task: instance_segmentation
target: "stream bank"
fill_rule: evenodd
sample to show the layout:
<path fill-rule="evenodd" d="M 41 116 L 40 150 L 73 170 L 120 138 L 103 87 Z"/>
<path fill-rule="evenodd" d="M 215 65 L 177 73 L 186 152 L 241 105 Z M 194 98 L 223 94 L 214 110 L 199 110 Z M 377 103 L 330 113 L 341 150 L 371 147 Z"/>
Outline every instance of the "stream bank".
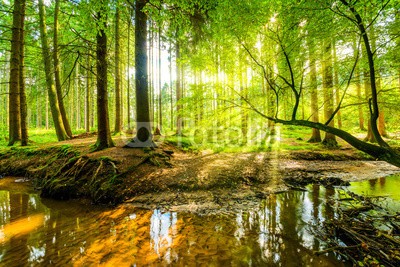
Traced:
<path fill-rule="evenodd" d="M 217 209 L 230 209 L 234 206 L 249 205 L 253 200 L 262 199 L 269 194 L 303 186 L 310 183 L 329 185 L 336 185 L 350 181 L 384 177 L 400 172 L 398 168 L 381 161 L 373 161 L 351 148 L 317 151 L 280 151 L 237 153 L 213 153 L 205 151 L 198 153 L 186 152 L 167 142 L 159 143 L 157 149 L 123 148 L 122 140 L 116 139 L 116 147 L 97 152 L 90 152 L 90 146 L 96 140 L 92 137 L 40 147 L 12 148 L 0 152 L 0 175 L 18 176 L 31 181 L 34 187 L 41 191 L 42 196 L 60 199 L 85 198 L 94 203 L 114 205 L 123 202 L 132 203 L 140 207 L 153 209 L 158 208 L 207 212 Z"/>

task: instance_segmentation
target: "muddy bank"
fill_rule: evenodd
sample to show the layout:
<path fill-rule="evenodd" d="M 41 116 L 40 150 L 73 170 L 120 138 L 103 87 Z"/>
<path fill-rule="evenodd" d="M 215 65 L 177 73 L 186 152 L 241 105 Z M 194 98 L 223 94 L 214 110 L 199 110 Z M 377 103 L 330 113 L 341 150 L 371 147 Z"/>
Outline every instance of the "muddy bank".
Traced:
<path fill-rule="evenodd" d="M 187 153 L 167 143 L 159 144 L 158 149 L 127 149 L 117 142 L 116 147 L 98 152 L 90 152 L 87 145 L 64 144 L 39 148 L 15 148 L 0 152 L 0 175 L 21 176 L 30 180 L 34 186 L 42 192 L 42 196 L 61 199 L 78 198 L 87 198 L 96 203 L 114 204 L 124 202 L 147 208 L 160 208 L 176 210 L 230 209 L 236 207 L 251 205 L 254 200 L 261 199 L 271 193 L 287 190 L 291 187 L 301 186 L 308 183 L 335 184 L 339 182 L 383 177 L 399 172 L 399 169 L 384 162 L 369 160 L 350 148 L 334 151 L 259 152 L 251 153 Z"/>
<path fill-rule="evenodd" d="M 317 183 L 327 186 L 332 185 L 347 184 L 345 182 L 384 177 L 400 172 L 399 169 L 385 162 L 368 160 L 364 158 L 356 158 L 352 156 L 341 155 L 339 160 L 321 160 L 319 153 L 314 153 L 310 159 L 310 152 L 307 152 L 309 159 L 301 159 L 302 152 L 277 154 L 272 152 L 252 153 L 232 154 L 224 153 L 196 156 L 184 154 L 175 156 L 172 160 L 174 168 L 170 169 L 159 169 L 155 172 L 148 175 L 146 184 L 153 185 L 156 190 L 137 194 L 126 201 L 135 205 L 146 208 L 159 208 L 169 210 L 185 210 L 200 211 L 210 209 L 226 211 L 252 205 L 269 194 L 279 192 L 286 191 L 291 188 L 298 189 L 310 183 Z"/>

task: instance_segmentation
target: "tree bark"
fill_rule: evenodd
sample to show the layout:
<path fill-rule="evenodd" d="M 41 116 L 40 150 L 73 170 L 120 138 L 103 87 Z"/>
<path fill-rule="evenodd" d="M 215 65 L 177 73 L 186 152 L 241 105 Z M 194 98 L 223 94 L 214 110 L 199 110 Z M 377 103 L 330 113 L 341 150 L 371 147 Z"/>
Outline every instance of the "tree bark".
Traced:
<path fill-rule="evenodd" d="M 9 141 L 8 145 L 11 146 L 17 141 L 21 140 L 21 117 L 20 94 L 20 56 L 22 44 L 21 43 L 21 36 L 20 38 L 22 27 L 21 22 L 21 18 L 23 13 L 23 9 L 25 1 L 23 0 L 15 0 L 14 2 L 12 34 L 11 45 L 10 68 L 9 96 Z"/>
<path fill-rule="evenodd" d="M 76 124 L 76 129 L 81 129 L 81 101 L 80 82 L 80 71 L 79 64 L 76 64 L 75 69 L 74 89 L 75 93 L 76 100 L 75 103 L 75 110 L 76 120 L 75 118 Z"/>
<path fill-rule="evenodd" d="M 315 54 L 315 47 L 313 41 L 310 36 L 308 38 L 309 59 L 310 65 L 310 83 L 311 107 L 312 121 L 318 123 L 319 121 L 319 116 L 318 95 L 318 91 L 317 72 Z M 308 142 L 313 143 L 317 143 L 322 141 L 321 136 L 320 130 L 315 128 L 312 128 L 312 135 Z"/>
<path fill-rule="evenodd" d="M 336 43 L 334 40 L 333 45 L 333 66 L 334 78 L 335 98 L 335 104 L 338 106 L 340 102 L 340 92 L 339 87 L 340 89 L 339 78 L 338 67 L 336 49 Z M 341 129 L 342 127 L 342 118 L 340 109 L 339 109 L 336 115 L 337 116 L 337 120 L 338 128 Z"/>
<path fill-rule="evenodd" d="M 161 63 L 162 65 L 161 56 L 161 26 L 159 26 L 158 35 L 158 87 L 159 89 L 158 94 L 158 117 L 159 115 L 158 122 L 158 128 L 161 133 L 163 129 L 162 102 L 162 87 L 161 74 L 162 68 Z"/>
<path fill-rule="evenodd" d="M 333 113 L 333 79 L 332 56 L 332 43 L 329 37 L 328 40 L 324 40 L 323 53 L 322 69 L 323 75 L 323 80 L 324 102 L 324 115 L 325 121 L 328 121 L 331 117 Z M 330 147 L 336 147 L 337 143 L 335 135 L 329 132 L 326 132 L 325 137 L 322 143 Z M 334 127 L 334 120 L 330 121 L 329 126 Z"/>
<path fill-rule="evenodd" d="M 182 97 L 181 76 L 181 72 L 180 51 L 180 45 L 178 40 L 177 39 L 176 50 L 176 104 L 176 128 L 177 126 L 176 133 L 178 135 L 182 135 L 183 125 L 183 120 L 181 112 L 182 112 L 182 105 L 183 104 L 179 103 Z"/>
<path fill-rule="evenodd" d="M 388 135 L 386 131 L 385 118 L 384 113 L 382 108 L 379 113 L 378 120 L 378 130 L 381 136 L 385 137 L 389 136 Z M 370 25 L 371 43 L 371 48 L 374 54 L 376 53 L 376 39 L 375 28 L 373 24 Z M 376 82 L 377 92 L 381 91 L 381 79 L 379 70 L 377 70 L 376 73 Z"/>
<path fill-rule="evenodd" d="M 60 110 L 61 115 L 65 130 L 69 138 L 72 138 L 72 134 L 71 127 L 68 120 L 63 100 L 60 73 L 59 51 L 58 36 L 59 25 L 58 21 L 58 17 L 60 6 L 60 0 L 55 0 L 54 18 L 54 22 L 53 51 L 53 62 L 54 66 L 55 86 L 57 94 L 58 103 Z"/>
<path fill-rule="evenodd" d="M 122 104 L 121 99 L 121 87 L 120 80 L 121 82 L 120 60 L 120 32 L 119 28 L 120 18 L 120 12 L 118 6 L 117 7 L 116 6 L 115 17 L 115 75 L 115 123 L 114 132 L 117 133 L 121 132 L 122 128 L 121 108 Z M 117 6 L 118 5 L 118 1 L 117 0 Z"/>
<path fill-rule="evenodd" d="M 107 76 L 107 38 L 105 30 L 106 26 L 106 15 L 103 7 L 106 3 L 102 1 L 102 6 L 97 13 L 97 23 L 96 48 L 96 52 L 97 88 L 97 114 L 98 134 L 97 141 L 95 147 L 96 150 L 100 150 L 114 146 L 111 136 L 109 124 L 108 109 L 108 104 L 107 85 L 108 81 Z"/>
<path fill-rule="evenodd" d="M 130 93 L 130 87 L 131 83 L 130 74 L 131 61 L 130 52 L 130 47 L 131 41 L 130 43 L 131 36 L 130 38 L 131 31 L 132 21 L 131 23 L 131 18 L 129 18 L 128 21 L 128 31 L 127 50 L 127 70 L 128 68 L 127 75 L 127 127 L 128 129 L 126 130 L 131 130 L 131 117 Z M 132 13 L 130 17 L 132 17 L 133 15 Z"/>
<path fill-rule="evenodd" d="M 170 72 L 169 79 L 170 98 L 170 127 L 171 131 L 173 130 L 174 126 L 174 121 L 173 116 L 174 118 L 173 98 L 173 88 L 172 69 L 172 52 L 173 48 L 172 43 L 171 41 L 169 44 L 169 74 Z"/>
<path fill-rule="evenodd" d="M 24 41 L 25 33 L 24 29 L 25 13 L 26 2 L 24 0 L 22 3 L 21 15 L 20 44 L 21 45 L 20 50 L 19 80 L 20 98 L 20 104 L 21 112 L 20 110 L 21 118 L 21 146 L 28 146 L 28 137 L 27 108 L 27 104 L 25 88 L 25 82 L 24 59 Z"/>
<path fill-rule="evenodd" d="M 45 20 L 45 8 L 43 0 L 39 0 L 39 6 L 40 28 L 40 35 L 42 47 L 42 51 L 45 71 L 46 79 L 46 84 L 48 92 L 49 102 L 52 115 L 57 136 L 59 141 L 69 139 L 68 135 L 65 130 L 61 114 L 56 91 L 52 74 L 51 65 L 50 50 L 48 46 L 47 33 L 46 25 Z"/>
<path fill-rule="evenodd" d="M 136 0 L 135 7 L 135 62 L 136 70 L 135 74 L 136 94 L 136 105 L 137 123 L 136 121 L 137 130 L 136 137 L 126 147 L 149 147 L 154 146 L 152 138 L 149 104 L 148 76 L 147 43 L 147 16 L 143 9 L 148 1 L 145 0 Z"/>
<path fill-rule="evenodd" d="M 91 74 L 90 57 L 88 54 L 86 62 L 87 69 L 86 74 L 87 75 L 86 80 L 86 86 L 85 105 L 85 129 L 88 134 L 90 131 L 90 106 L 91 100 L 90 102 L 91 92 L 90 94 L 91 88 Z"/>
<path fill-rule="evenodd" d="M 361 131 L 365 131 L 366 129 L 364 123 L 365 123 L 363 111 L 363 106 L 362 104 L 363 100 L 361 90 L 362 86 L 361 85 L 361 73 L 359 64 L 358 64 L 355 69 L 355 79 L 357 96 L 358 104 L 358 116 L 359 128 Z M 355 54 L 358 49 L 359 49 L 357 45 L 357 41 L 355 40 L 354 39 L 353 48 Z"/>

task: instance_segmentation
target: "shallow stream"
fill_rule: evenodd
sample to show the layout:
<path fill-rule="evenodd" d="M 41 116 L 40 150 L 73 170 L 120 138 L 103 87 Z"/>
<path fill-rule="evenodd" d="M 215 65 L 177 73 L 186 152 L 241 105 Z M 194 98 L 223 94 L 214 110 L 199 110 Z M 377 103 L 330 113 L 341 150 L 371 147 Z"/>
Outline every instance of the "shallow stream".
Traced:
<path fill-rule="evenodd" d="M 317 256 L 312 252 L 324 249 L 324 244 L 313 235 L 313 226 L 335 215 L 335 210 L 325 204 L 328 199 L 337 197 L 340 192 L 336 189 L 329 189 L 316 185 L 310 185 L 307 192 L 293 191 L 269 196 L 254 208 L 238 212 L 204 215 L 199 215 L 187 212 L 163 212 L 159 210 L 146 210 L 127 205 L 121 205 L 113 209 L 96 207 L 75 201 L 58 201 L 42 199 L 24 183 L 15 183 L 13 178 L 3 178 L 0 183 L 0 266 L 160 266 L 337 266 L 349 266 L 334 254 Z M 389 196 L 388 206 L 399 211 L 400 194 L 396 190 L 400 187 L 400 175 L 371 181 L 354 182 L 348 189 L 360 194 Z"/>

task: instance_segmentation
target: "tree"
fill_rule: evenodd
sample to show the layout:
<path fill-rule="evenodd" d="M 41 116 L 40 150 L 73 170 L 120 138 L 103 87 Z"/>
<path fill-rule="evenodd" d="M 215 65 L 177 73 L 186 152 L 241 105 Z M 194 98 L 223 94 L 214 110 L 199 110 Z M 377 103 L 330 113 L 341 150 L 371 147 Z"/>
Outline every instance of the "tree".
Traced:
<path fill-rule="evenodd" d="M 46 23 L 45 20 L 45 6 L 43 0 L 39 0 L 39 7 L 40 29 L 40 35 L 42 48 L 42 52 L 45 72 L 46 79 L 46 83 L 50 105 L 53 120 L 58 140 L 60 141 L 70 139 L 65 129 L 60 110 L 57 94 L 54 83 L 54 80 L 52 76 L 50 50 L 48 44 Z"/>
<path fill-rule="evenodd" d="M 24 66 L 25 58 L 24 60 L 25 50 L 24 52 L 25 47 L 24 43 L 25 39 L 24 20 L 25 22 L 25 10 L 26 2 L 23 0 L 22 4 L 20 20 L 21 20 L 21 25 L 19 37 L 20 39 L 20 53 L 19 58 L 20 56 L 19 71 L 19 88 L 20 106 L 21 110 L 20 112 L 21 118 L 20 123 L 21 121 L 21 146 L 28 146 L 28 136 L 27 113 L 27 104 L 25 88 L 25 70 Z"/>
<path fill-rule="evenodd" d="M 181 50 L 180 47 L 180 43 L 177 39 L 176 44 L 176 95 L 176 115 L 177 113 L 176 122 L 176 134 L 180 136 L 181 135 L 182 135 L 183 126 L 182 109 L 181 98 L 182 100 L 182 79 L 181 77 L 182 65 L 180 61 Z"/>
<path fill-rule="evenodd" d="M 128 143 L 126 147 L 149 147 L 154 146 L 152 139 L 151 125 L 150 121 L 149 98 L 147 65 L 147 16 L 144 10 L 147 2 L 146 0 L 136 0 L 135 5 L 135 64 L 136 70 L 135 74 L 136 96 L 136 124 L 137 130 L 135 138 L 129 143 Z"/>
<path fill-rule="evenodd" d="M 107 75 L 107 37 L 105 29 L 106 29 L 107 14 L 106 11 L 106 1 L 102 0 L 99 4 L 100 4 L 99 10 L 97 11 L 96 18 L 97 31 L 96 38 L 96 54 L 97 86 L 97 114 L 98 134 L 97 141 L 95 145 L 95 150 L 100 150 L 114 146 L 111 136 L 109 124 L 108 109 L 108 103 L 107 86 L 108 82 Z"/>
<path fill-rule="evenodd" d="M 278 21 L 283 17 L 287 20 L 291 16 L 291 20 L 287 23 L 289 31 L 282 34 L 282 24 L 271 30 L 271 36 L 274 40 L 283 45 L 281 50 L 286 51 L 287 70 L 279 73 L 281 79 L 280 84 L 274 85 L 275 79 L 269 79 L 266 75 L 268 83 L 275 86 L 274 90 L 279 94 L 275 95 L 277 102 L 283 88 L 291 87 L 291 97 L 282 100 L 287 102 L 287 106 L 291 105 L 292 115 L 290 119 L 280 118 L 278 112 L 273 116 L 269 116 L 260 110 L 251 99 L 245 98 L 249 108 L 264 118 L 285 125 L 302 126 L 318 129 L 341 138 L 356 148 L 374 157 L 400 167 L 400 155 L 391 148 L 382 138 L 377 127 L 377 121 L 379 114 L 378 94 L 376 88 L 375 66 L 374 57 L 369 39 L 369 34 L 366 30 L 365 22 L 356 8 L 363 9 L 364 5 L 369 5 L 370 11 L 375 13 L 377 18 L 382 15 L 389 1 L 385 1 L 382 5 L 374 5 L 367 1 L 350 1 L 342 0 L 332 5 L 330 1 L 315 2 L 311 1 L 291 1 L 272 9 L 265 8 L 265 14 L 259 14 L 260 7 L 258 1 L 252 1 L 240 2 L 242 6 L 230 5 L 224 5 L 224 13 L 239 14 L 245 10 L 257 7 L 254 15 L 247 17 L 241 16 L 239 23 L 236 16 L 218 16 L 217 20 L 223 20 L 227 30 L 242 44 L 253 32 L 257 33 L 260 29 L 264 30 L 268 20 L 273 16 Z M 358 32 L 362 39 L 368 61 L 368 68 L 371 81 L 371 96 L 369 100 L 371 129 L 377 141 L 378 145 L 371 144 L 358 139 L 351 134 L 330 124 L 341 107 L 341 100 L 331 114 L 330 118 L 323 123 L 318 123 L 308 120 L 296 119 L 296 113 L 301 95 L 298 90 L 301 89 L 303 70 L 295 67 L 297 58 L 296 54 L 299 49 L 303 49 L 304 46 L 298 45 L 302 38 L 298 37 L 297 30 L 303 22 L 301 16 L 296 17 L 296 13 L 300 14 L 306 10 L 311 10 L 321 16 L 332 13 L 337 14 L 337 22 L 333 20 L 327 20 L 323 28 L 325 36 L 333 36 L 336 25 L 344 24 L 339 28 L 344 34 L 350 23 L 357 27 Z M 254 63 L 263 70 L 264 75 L 269 70 L 273 70 L 274 66 L 262 64 L 251 47 L 246 50 Z M 359 55 L 353 53 L 354 62 L 347 72 L 347 88 L 350 86 Z M 345 88 L 341 99 L 345 99 L 346 92 Z M 307 18 L 312 21 L 314 14 Z M 289 38 L 291 34 L 298 38 Z M 281 64 L 280 68 L 286 66 Z M 268 1 L 264 4 L 268 6 Z M 330 85 L 326 81 L 326 86 Z"/>
<path fill-rule="evenodd" d="M 120 83 L 121 79 L 120 62 L 120 29 L 119 31 L 120 25 L 120 11 L 118 5 L 118 1 L 116 2 L 115 21 L 115 125 L 114 132 L 117 133 L 121 132 L 122 128 L 122 117 L 121 112 L 122 108 L 121 93 L 121 87 Z"/>
<path fill-rule="evenodd" d="M 70 125 L 67 116 L 65 108 L 62 94 L 62 90 L 60 74 L 60 70 L 59 49 L 58 37 L 59 25 L 59 18 L 60 0 L 55 0 L 54 17 L 54 27 L 53 32 L 54 30 L 53 43 L 53 56 L 54 72 L 55 86 L 57 94 L 57 98 L 60 112 L 65 130 L 69 138 L 72 138 L 72 133 Z"/>
<path fill-rule="evenodd" d="M 318 123 L 319 123 L 319 117 L 318 94 L 318 87 L 317 74 L 315 54 L 315 46 L 313 41 L 309 35 L 307 39 L 308 45 L 309 58 L 310 66 L 310 83 L 311 105 L 311 109 L 312 121 Z M 312 128 L 312 135 L 310 139 L 308 141 L 311 143 L 315 143 L 320 142 L 322 141 L 321 136 L 319 129 Z"/>
<path fill-rule="evenodd" d="M 9 95 L 9 141 L 8 145 L 12 146 L 17 141 L 21 140 L 21 113 L 20 84 L 21 58 L 21 54 L 23 47 L 23 43 L 21 42 L 23 33 L 22 28 L 22 24 L 25 4 L 25 0 L 14 0 L 13 21 L 11 45 L 10 70 Z"/>
<path fill-rule="evenodd" d="M 346 0 L 341 0 L 344 6 L 348 8 L 353 17 L 349 19 L 357 25 L 359 31 L 362 37 L 364 44 L 368 61 L 369 72 L 371 85 L 371 99 L 369 99 L 370 117 L 370 121 L 372 133 L 378 144 L 382 147 L 388 148 L 388 145 L 383 139 L 379 132 L 377 125 L 377 121 L 379 116 L 378 95 L 377 90 L 376 75 L 374 57 L 373 50 L 372 52 L 369 36 L 366 29 L 364 21 L 359 13 L 356 9 L 353 3 Z M 387 2 L 383 7 L 389 3 Z"/>
<path fill-rule="evenodd" d="M 324 40 L 323 49 L 322 71 L 323 75 L 323 81 L 324 103 L 324 113 L 325 121 L 330 120 L 329 126 L 334 127 L 334 120 L 331 118 L 333 114 L 333 78 L 332 55 L 332 43 L 330 39 Z M 329 147 L 333 147 L 337 146 L 337 142 L 334 134 L 326 132 L 325 137 L 322 143 Z"/>

